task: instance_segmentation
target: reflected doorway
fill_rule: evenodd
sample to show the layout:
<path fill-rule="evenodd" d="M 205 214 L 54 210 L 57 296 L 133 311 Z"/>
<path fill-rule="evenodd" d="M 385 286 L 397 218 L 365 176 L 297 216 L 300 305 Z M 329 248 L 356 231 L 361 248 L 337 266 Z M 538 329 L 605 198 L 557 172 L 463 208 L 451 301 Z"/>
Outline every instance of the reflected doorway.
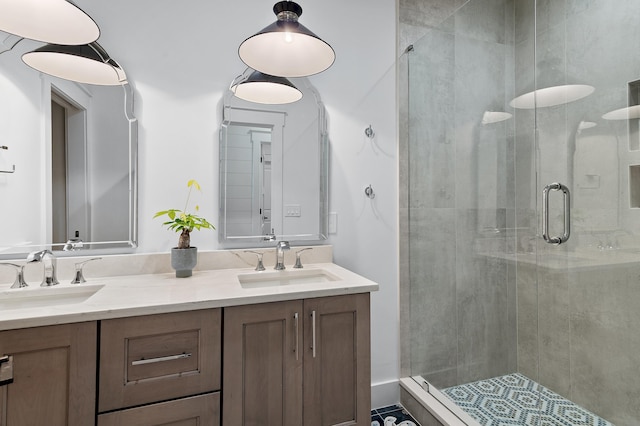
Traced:
<path fill-rule="evenodd" d="M 51 96 L 51 179 L 52 231 L 52 240 L 54 244 L 64 243 L 72 239 L 90 241 L 89 222 L 87 176 L 87 155 L 86 150 L 87 114 L 85 109 L 74 103 L 60 92 L 52 91 Z"/>

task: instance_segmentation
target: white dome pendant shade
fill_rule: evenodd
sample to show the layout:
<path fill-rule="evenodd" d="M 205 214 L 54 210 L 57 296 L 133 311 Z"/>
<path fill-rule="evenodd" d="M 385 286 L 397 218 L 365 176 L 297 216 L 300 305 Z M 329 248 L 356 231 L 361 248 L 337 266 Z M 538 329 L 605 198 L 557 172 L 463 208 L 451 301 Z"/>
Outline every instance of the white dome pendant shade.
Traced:
<path fill-rule="evenodd" d="M 126 75 L 122 69 L 97 42 L 75 46 L 48 44 L 22 56 L 22 60 L 29 66 L 41 72 L 57 77 L 82 83 L 100 85 L 120 85 L 126 83 Z"/>
<path fill-rule="evenodd" d="M 302 8 L 296 3 L 292 1 L 280 1 L 274 5 L 273 10 L 277 17 L 277 21 L 245 40 L 239 47 L 238 53 L 242 61 L 251 68 L 268 75 L 286 77 L 302 77 L 317 74 L 329 68 L 335 62 L 335 53 L 332 47 L 297 21 L 302 12 Z"/>
<path fill-rule="evenodd" d="M 79 8 L 67 0 L 0 0 L 0 30 L 25 38 L 47 43 L 77 45 L 91 43 L 98 39 L 100 31 L 94 20 Z"/>
<path fill-rule="evenodd" d="M 292 103 L 300 100 L 303 96 L 302 92 L 295 87 L 287 78 L 267 75 L 258 71 L 253 71 L 246 79 L 237 83 L 232 85 L 230 89 L 236 97 L 251 102 L 263 104 L 272 104 L 276 105 Z"/>

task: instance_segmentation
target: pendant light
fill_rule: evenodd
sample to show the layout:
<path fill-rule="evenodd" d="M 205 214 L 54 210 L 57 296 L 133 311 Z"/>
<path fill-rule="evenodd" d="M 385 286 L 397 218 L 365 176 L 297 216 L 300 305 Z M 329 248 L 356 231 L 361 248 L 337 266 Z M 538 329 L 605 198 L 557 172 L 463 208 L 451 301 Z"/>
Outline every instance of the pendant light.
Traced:
<path fill-rule="evenodd" d="M 303 77 L 319 73 L 330 67 L 335 60 L 335 53 L 332 47 L 304 26 L 297 21 L 303 10 L 298 4 L 292 1 L 280 1 L 274 5 L 273 10 L 277 17 L 277 21 L 266 27 L 254 35 L 246 39 L 239 47 L 238 53 L 243 62 L 251 68 L 268 75 L 286 77 Z"/>
<path fill-rule="evenodd" d="M 76 45 L 90 43 L 98 39 L 100 31 L 94 20 L 79 8 L 67 0 L 0 0 L 0 30 L 22 37 L 48 43 Z"/>
<path fill-rule="evenodd" d="M 96 42 L 87 44 L 70 46 L 62 45 L 48 44 L 22 56 L 22 60 L 31 67 L 41 72 L 57 77 L 82 83 L 101 85 L 120 85 L 126 83 L 126 75 L 117 62 L 109 57 L 108 53 Z"/>
<path fill-rule="evenodd" d="M 233 83 L 230 89 L 236 97 L 251 102 L 263 104 L 275 104 L 273 105 L 293 103 L 299 100 L 303 97 L 303 93 L 292 84 L 287 78 L 268 75 L 254 70 L 247 78 L 236 83 Z"/>

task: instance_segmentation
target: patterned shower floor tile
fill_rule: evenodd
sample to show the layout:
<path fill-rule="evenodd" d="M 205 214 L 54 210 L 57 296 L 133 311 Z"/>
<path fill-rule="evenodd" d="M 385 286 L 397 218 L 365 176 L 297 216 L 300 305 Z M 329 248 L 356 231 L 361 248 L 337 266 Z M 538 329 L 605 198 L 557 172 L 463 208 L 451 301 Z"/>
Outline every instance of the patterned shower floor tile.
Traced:
<path fill-rule="evenodd" d="M 515 373 L 503 376 L 448 388 L 442 390 L 446 395 L 481 424 L 485 426 L 611 426 L 614 425 L 586 410 L 519 373 Z"/>

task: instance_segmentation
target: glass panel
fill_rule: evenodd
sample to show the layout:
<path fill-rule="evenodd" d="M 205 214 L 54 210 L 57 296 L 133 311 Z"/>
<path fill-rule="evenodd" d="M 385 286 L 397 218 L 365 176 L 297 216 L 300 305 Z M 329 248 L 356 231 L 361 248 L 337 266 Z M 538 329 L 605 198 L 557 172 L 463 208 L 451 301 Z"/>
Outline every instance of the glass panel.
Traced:
<path fill-rule="evenodd" d="M 535 187 L 533 163 L 534 141 L 534 112 L 530 111 L 517 115 L 509 105 L 518 86 L 533 85 L 533 41 L 527 38 L 531 33 L 516 32 L 516 7 L 522 9 L 529 3 L 506 0 L 475 0 L 467 3 L 438 26 L 429 29 L 408 54 L 408 195 L 409 305 L 410 309 L 409 352 L 411 375 L 423 377 L 431 386 L 450 396 L 456 392 L 454 387 L 517 372 L 517 286 L 516 261 L 518 254 L 525 253 L 533 260 L 529 263 L 531 285 L 535 287 L 535 206 L 530 203 Z M 517 183 L 524 176 L 527 183 L 521 198 L 517 196 Z M 522 169 L 516 167 L 515 155 L 522 150 Z"/>
<path fill-rule="evenodd" d="M 557 181 L 567 186 L 571 193 L 571 239 L 559 247 L 539 242 L 539 382 L 592 413 L 618 425 L 636 425 L 640 416 L 640 388 L 637 380 L 640 361 L 640 339 L 637 331 L 640 324 L 640 289 L 637 278 L 640 272 L 639 207 L 638 166 L 640 162 L 638 134 L 638 81 L 640 77 L 640 56 L 630 53 L 640 40 L 640 28 L 636 22 L 640 12 L 640 3 L 635 0 L 537 2 L 537 48 L 536 71 L 538 89 L 561 85 L 579 85 L 591 87 L 594 93 L 581 98 L 546 107 L 539 106 L 537 112 L 538 146 L 540 155 L 538 189 Z M 564 227 L 562 197 L 559 192 L 550 192 L 550 235 L 557 235 Z"/>

